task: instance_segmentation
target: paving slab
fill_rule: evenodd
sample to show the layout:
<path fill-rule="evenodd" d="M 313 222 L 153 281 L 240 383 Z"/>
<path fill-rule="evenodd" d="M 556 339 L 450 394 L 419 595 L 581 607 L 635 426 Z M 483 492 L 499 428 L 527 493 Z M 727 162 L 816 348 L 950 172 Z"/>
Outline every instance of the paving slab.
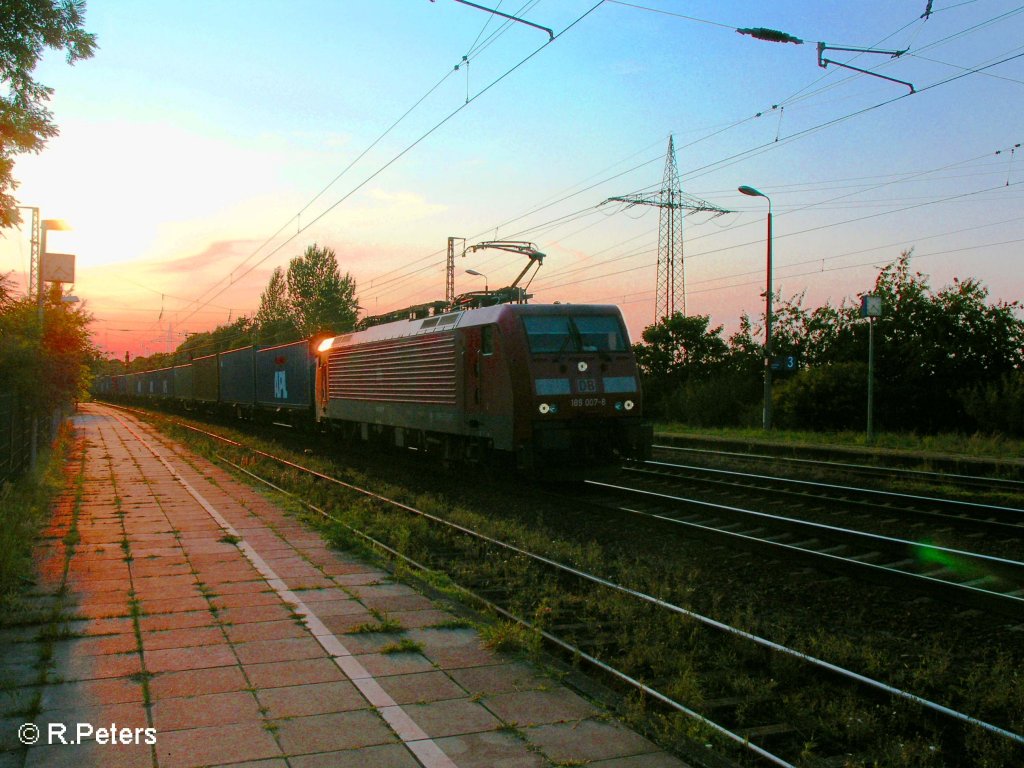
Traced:
<path fill-rule="evenodd" d="M 455 616 L 378 566 L 332 548 L 264 495 L 167 438 L 126 411 L 86 403 L 75 417 L 77 448 L 68 473 L 81 471 L 85 492 L 76 508 L 71 486 L 59 499 L 36 558 L 42 586 L 33 600 L 60 632 L 43 653 L 38 628 L 0 629 L 6 712 L 0 712 L 0 768 L 45 766 L 318 768 L 355 766 L 381 768 L 529 768 L 553 764 L 588 764 L 610 768 L 680 768 L 683 764 L 533 666 L 486 649 L 474 629 L 450 629 Z M 95 731 L 76 744 L 51 743 L 50 726 L 84 724 Z M 31 713 L 42 737 L 27 749 L 18 739 L 21 712 Z M 383 611 L 400 629 L 386 633 L 373 631 Z M 115 744 L 97 728 L 135 736 Z M 394 648 L 402 638 L 413 642 L 409 650 Z"/>

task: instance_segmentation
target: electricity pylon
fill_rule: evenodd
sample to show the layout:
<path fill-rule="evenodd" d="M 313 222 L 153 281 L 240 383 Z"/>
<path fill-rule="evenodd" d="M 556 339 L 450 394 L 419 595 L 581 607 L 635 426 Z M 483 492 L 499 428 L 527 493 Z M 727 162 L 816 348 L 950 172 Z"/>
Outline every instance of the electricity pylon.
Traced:
<path fill-rule="evenodd" d="M 686 315 L 686 293 L 683 245 L 683 219 L 687 212 L 710 212 L 714 217 L 732 212 L 682 192 L 676 160 L 673 139 L 670 134 L 661 190 L 651 194 L 636 194 L 612 197 L 603 202 L 623 202 L 629 207 L 636 205 L 646 205 L 659 207 L 659 238 L 656 289 L 655 322 L 678 311 Z"/>

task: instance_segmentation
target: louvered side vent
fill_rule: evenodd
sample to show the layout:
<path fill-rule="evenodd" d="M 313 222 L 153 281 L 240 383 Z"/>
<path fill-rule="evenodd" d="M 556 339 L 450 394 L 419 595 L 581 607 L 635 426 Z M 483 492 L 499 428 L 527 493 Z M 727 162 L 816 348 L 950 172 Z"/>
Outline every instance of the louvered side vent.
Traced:
<path fill-rule="evenodd" d="M 455 405 L 456 401 L 455 337 L 452 332 L 410 338 L 390 340 L 332 350 L 328 364 L 328 387 L 330 399 L 351 399 L 373 401 Z"/>

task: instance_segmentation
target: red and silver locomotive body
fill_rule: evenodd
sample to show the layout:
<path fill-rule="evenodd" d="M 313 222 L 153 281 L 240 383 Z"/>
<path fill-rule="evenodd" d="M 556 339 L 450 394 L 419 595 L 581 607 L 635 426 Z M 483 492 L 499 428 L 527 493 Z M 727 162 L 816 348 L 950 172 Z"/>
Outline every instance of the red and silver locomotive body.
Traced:
<path fill-rule="evenodd" d="M 512 453 L 521 469 L 600 463 L 616 455 L 642 457 L 650 451 L 651 428 L 641 420 L 641 396 L 636 365 L 619 310 L 615 306 L 504 304 L 370 327 L 366 330 L 326 339 L 317 348 L 316 417 L 360 439 L 376 438 L 400 446 L 440 452 L 451 458 L 475 458 L 491 452 Z"/>

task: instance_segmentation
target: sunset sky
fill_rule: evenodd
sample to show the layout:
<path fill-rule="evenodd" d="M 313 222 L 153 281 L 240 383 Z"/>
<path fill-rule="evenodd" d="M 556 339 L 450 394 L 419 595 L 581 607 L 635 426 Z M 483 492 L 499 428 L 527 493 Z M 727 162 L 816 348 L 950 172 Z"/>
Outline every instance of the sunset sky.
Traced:
<path fill-rule="evenodd" d="M 884 0 L 799 2 L 547 0 L 501 3 L 501 9 L 554 31 L 504 21 L 454 0 L 177 1 L 88 0 L 85 27 L 99 38 L 95 57 L 69 67 L 60 53 L 49 54 L 35 75 L 56 91 L 50 105 L 62 133 L 39 156 L 21 156 L 15 167 L 19 200 L 75 227 L 49 236 L 49 250 L 77 254 L 76 293 L 95 316 L 96 345 L 118 357 L 171 350 L 191 333 L 255 312 L 271 271 L 315 243 L 332 247 L 356 281 L 359 302 L 367 315 L 444 297 L 446 238 L 533 240 L 548 257 L 530 289 L 537 301 L 605 302 L 622 305 L 634 340 L 653 319 L 658 211 L 599 204 L 611 196 L 654 191 L 660 186 L 668 137 L 673 134 L 684 191 L 735 212 L 717 218 L 695 213 L 685 221 L 686 308 L 734 331 L 741 314 L 760 315 L 764 283 L 766 201 L 738 194 L 738 185 L 751 185 L 771 196 L 775 218 L 775 286 L 786 298 L 806 291 L 805 304 L 837 303 L 870 287 L 879 268 L 914 246 L 914 266 L 938 286 L 972 276 L 988 285 L 993 301 L 1024 298 L 1024 152 L 1024 66 L 1024 5 L 1001 0 Z M 466 269 L 484 272 L 491 289 L 509 283 L 526 263 L 515 254 L 482 250 L 457 261 L 457 291 L 484 288 Z M 0 269 L 25 282 L 29 259 L 28 230 L 11 229 L 0 240 Z M 833 46 L 908 51 L 902 57 L 828 50 L 824 56 L 912 84 L 915 88 L 834 66 L 818 67 L 818 40 Z M 803 44 L 765 42 L 735 31 L 755 26 L 780 30 L 805 40 Z"/>

